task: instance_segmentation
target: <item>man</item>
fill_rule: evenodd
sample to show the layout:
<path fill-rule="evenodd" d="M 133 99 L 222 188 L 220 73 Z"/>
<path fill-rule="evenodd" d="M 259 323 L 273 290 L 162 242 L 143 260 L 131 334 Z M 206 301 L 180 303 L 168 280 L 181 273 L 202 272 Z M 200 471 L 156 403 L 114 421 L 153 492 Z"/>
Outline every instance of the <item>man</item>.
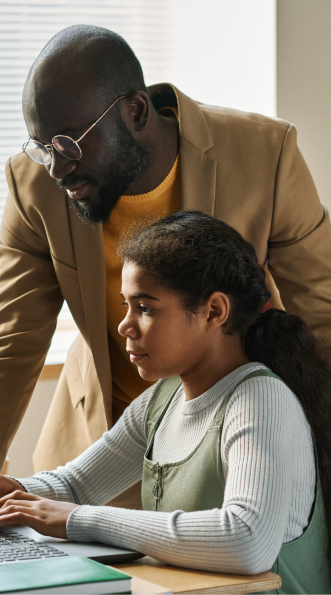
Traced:
<path fill-rule="evenodd" d="M 31 69 L 24 89 L 23 110 L 31 142 L 26 145 L 25 152 L 11 159 L 7 166 L 9 193 L 1 229 L 0 280 L 1 330 L 0 341 L 1 371 L 0 432 L 2 459 L 24 413 L 43 365 L 62 303 L 66 299 L 81 333 L 69 353 L 34 459 L 36 470 L 51 469 L 78 455 L 118 419 L 127 404 L 148 386 L 138 375 L 117 332 L 117 326 L 125 314 L 120 297 L 120 263 L 116 251 L 120 236 L 133 224 L 145 216 L 160 217 L 181 209 L 200 209 L 231 224 L 255 245 L 260 260 L 266 267 L 272 302 L 304 317 L 312 331 L 331 349 L 330 300 L 330 221 L 318 199 L 312 179 L 297 146 L 295 128 L 284 121 L 196 103 L 169 84 L 162 84 L 146 89 L 139 62 L 123 39 L 108 30 L 87 26 L 73 26 L 59 33 L 46 46 Z M 119 499 L 120 505 L 136 506 L 137 485 Z"/>

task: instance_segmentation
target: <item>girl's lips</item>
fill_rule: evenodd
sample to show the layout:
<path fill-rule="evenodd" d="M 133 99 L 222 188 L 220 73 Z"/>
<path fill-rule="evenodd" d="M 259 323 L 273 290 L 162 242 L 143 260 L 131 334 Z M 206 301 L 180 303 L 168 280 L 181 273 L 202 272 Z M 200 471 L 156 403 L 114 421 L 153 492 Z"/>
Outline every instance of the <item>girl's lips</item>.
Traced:
<path fill-rule="evenodd" d="M 88 195 L 89 189 L 89 183 L 87 182 L 85 183 L 84 183 L 80 186 L 76 188 L 71 189 L 67 189 L 68 196 L 72 199 L 79 200 L 84 198 Z"/>
<path fill-rule="evenodd" d="M 130 353 L 130 360 L 132 363 L 136 363 L 141 362 L 144 357 L 146 357 L 147 354 L 138 354 Z"/>

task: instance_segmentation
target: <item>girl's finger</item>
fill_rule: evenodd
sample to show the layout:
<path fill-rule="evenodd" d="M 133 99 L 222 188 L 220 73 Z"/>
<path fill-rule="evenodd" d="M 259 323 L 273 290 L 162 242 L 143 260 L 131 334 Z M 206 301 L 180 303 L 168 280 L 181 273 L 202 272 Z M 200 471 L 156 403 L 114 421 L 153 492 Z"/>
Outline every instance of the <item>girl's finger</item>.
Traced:
<path fill-rule="evenodd" d="M 20 513 L 26 515 L 33 516 L 38 511 L 36 511 L 32 508 L 28 507 L 24 505 L 20 505 L 20 503 L 14 503 L 9 505 L 6 508 L 1 510 L 0 513 L 1 520 L 2 522 L 4 518 Z"/>
<path fill-rule="evenodd" d="M 15 491 L 0 498 L 0 508 L 5 505 L 5 503 L 9 500 L 20 500 L 20 501 L 24 500 L 28 501 L 29 500 L 31 501 L 40 500 L 40 497 L 23 491 L 17 490 L 15 490 Z"/>
<path fill-rule="evenodd" d="M 22 510 L 17 510 L 15 511 L 0 517 L 0 525 L 4 524 L 9 525 L 13 524 L 16 525 L 24 525 L 36 530 L 44 534 L 45 534 L 43 530 L 43 525 L 39 519 L 28 514 Z"/>
<path fill-rule="evenodd" d="M 0 510 L 0 516 L 2 516 L 6 514 L 8 514 L 8 510 L 12 507 L 16 507 L 20 506 L 23 509 L 30 509 L 34 506 L 33 502 L 29 501 L 12 500 L 8 500 L 2 507 Z"/>
<path fill-rule="evenodd" d="M 27 525 L 26 519 L 25 518 L 27 515 L 19 511 L 8 513 L 5 515 L 1 515 L 0 518 L 0 525 L 3 524 L 7 525 L 8 524 L 22 524 Z"/>

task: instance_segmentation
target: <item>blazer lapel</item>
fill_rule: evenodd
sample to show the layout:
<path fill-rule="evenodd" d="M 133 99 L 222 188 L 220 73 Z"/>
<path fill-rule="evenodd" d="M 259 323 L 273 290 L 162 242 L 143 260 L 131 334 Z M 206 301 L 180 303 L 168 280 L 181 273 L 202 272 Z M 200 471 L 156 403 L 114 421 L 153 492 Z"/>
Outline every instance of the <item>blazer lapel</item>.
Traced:
<path fill-rule="evenodd" d="M 210 215 L 214 214 L 215 193 L 216 183 L 216 169 L 217 165 L 215 161 L 203 153 L 196 147 L 190 144 L 184 139 L 181 138 L 181 146 L 180 150 L 181 168 L 182 199 L 183 209 L 188 210 L 200 210 Z"/>
<path fill-rule="evenodd" d="M 180 142 L 180 159 L 183 209 L 189 210 L 196 209 L 214 215 L 214 208 L 216 185 L 216 176 L 217 162 L 206 154 L 213 146 L 213 140 L 199 104 L 188 97 L 174 86 L 167 83 L 150 86 L 149 91 L 156 109 L 168 106 L 177 106 L 179 114 Z"/>
<path fill-rule="evenodd" d="M 102 226 L 93 227 L 81 221 L 73 208 L 69 209 L 72 233 L 81 292 L 85 314 L 88 335 L 86 339 L 92 352 L 95 366 L 105 403 L 109 401 L 111 393 L 111 377 L 107 330 L 106 305 L 106 283 L 105 266 L 102 233 Z M 100 403 L 105 409 L 106 413 L 111 414 L 108 407 Z M 109 428 L 111 420 L 107 420 Z"/>
<path fill-rule="evenodd" d="M 208 150 L 213 147 L 213 140 L 203 114 L 198 104 L 174 87 L 173 89 L 176 95 L 179 109 L 180 135 L 180 151 L 182 186 L 182 194 L 183 208 L 187 210 L 197 209 L 212 215 L 214 214 L 214 210 L 216 183 L 216 174 L 217 162 L 206 154 Z"/>

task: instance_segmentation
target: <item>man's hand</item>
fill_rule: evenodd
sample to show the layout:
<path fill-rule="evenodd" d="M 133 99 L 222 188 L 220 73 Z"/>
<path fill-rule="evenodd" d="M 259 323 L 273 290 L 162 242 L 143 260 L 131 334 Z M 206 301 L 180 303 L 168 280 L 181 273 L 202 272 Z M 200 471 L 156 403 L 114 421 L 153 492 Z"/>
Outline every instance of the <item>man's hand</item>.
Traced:
<path fill-rule="evenodd" d="M 66 502 L 59 502 L 44 498 L 25 492 L 20 489 L 12 492 L 0 498 L 0 526 L 4 524 L 16 524 L 29 526 L 43 535 L 66 539 L 67 538 L 66 527 L 67 520 L 71 512 L 78 505 Z"/>

